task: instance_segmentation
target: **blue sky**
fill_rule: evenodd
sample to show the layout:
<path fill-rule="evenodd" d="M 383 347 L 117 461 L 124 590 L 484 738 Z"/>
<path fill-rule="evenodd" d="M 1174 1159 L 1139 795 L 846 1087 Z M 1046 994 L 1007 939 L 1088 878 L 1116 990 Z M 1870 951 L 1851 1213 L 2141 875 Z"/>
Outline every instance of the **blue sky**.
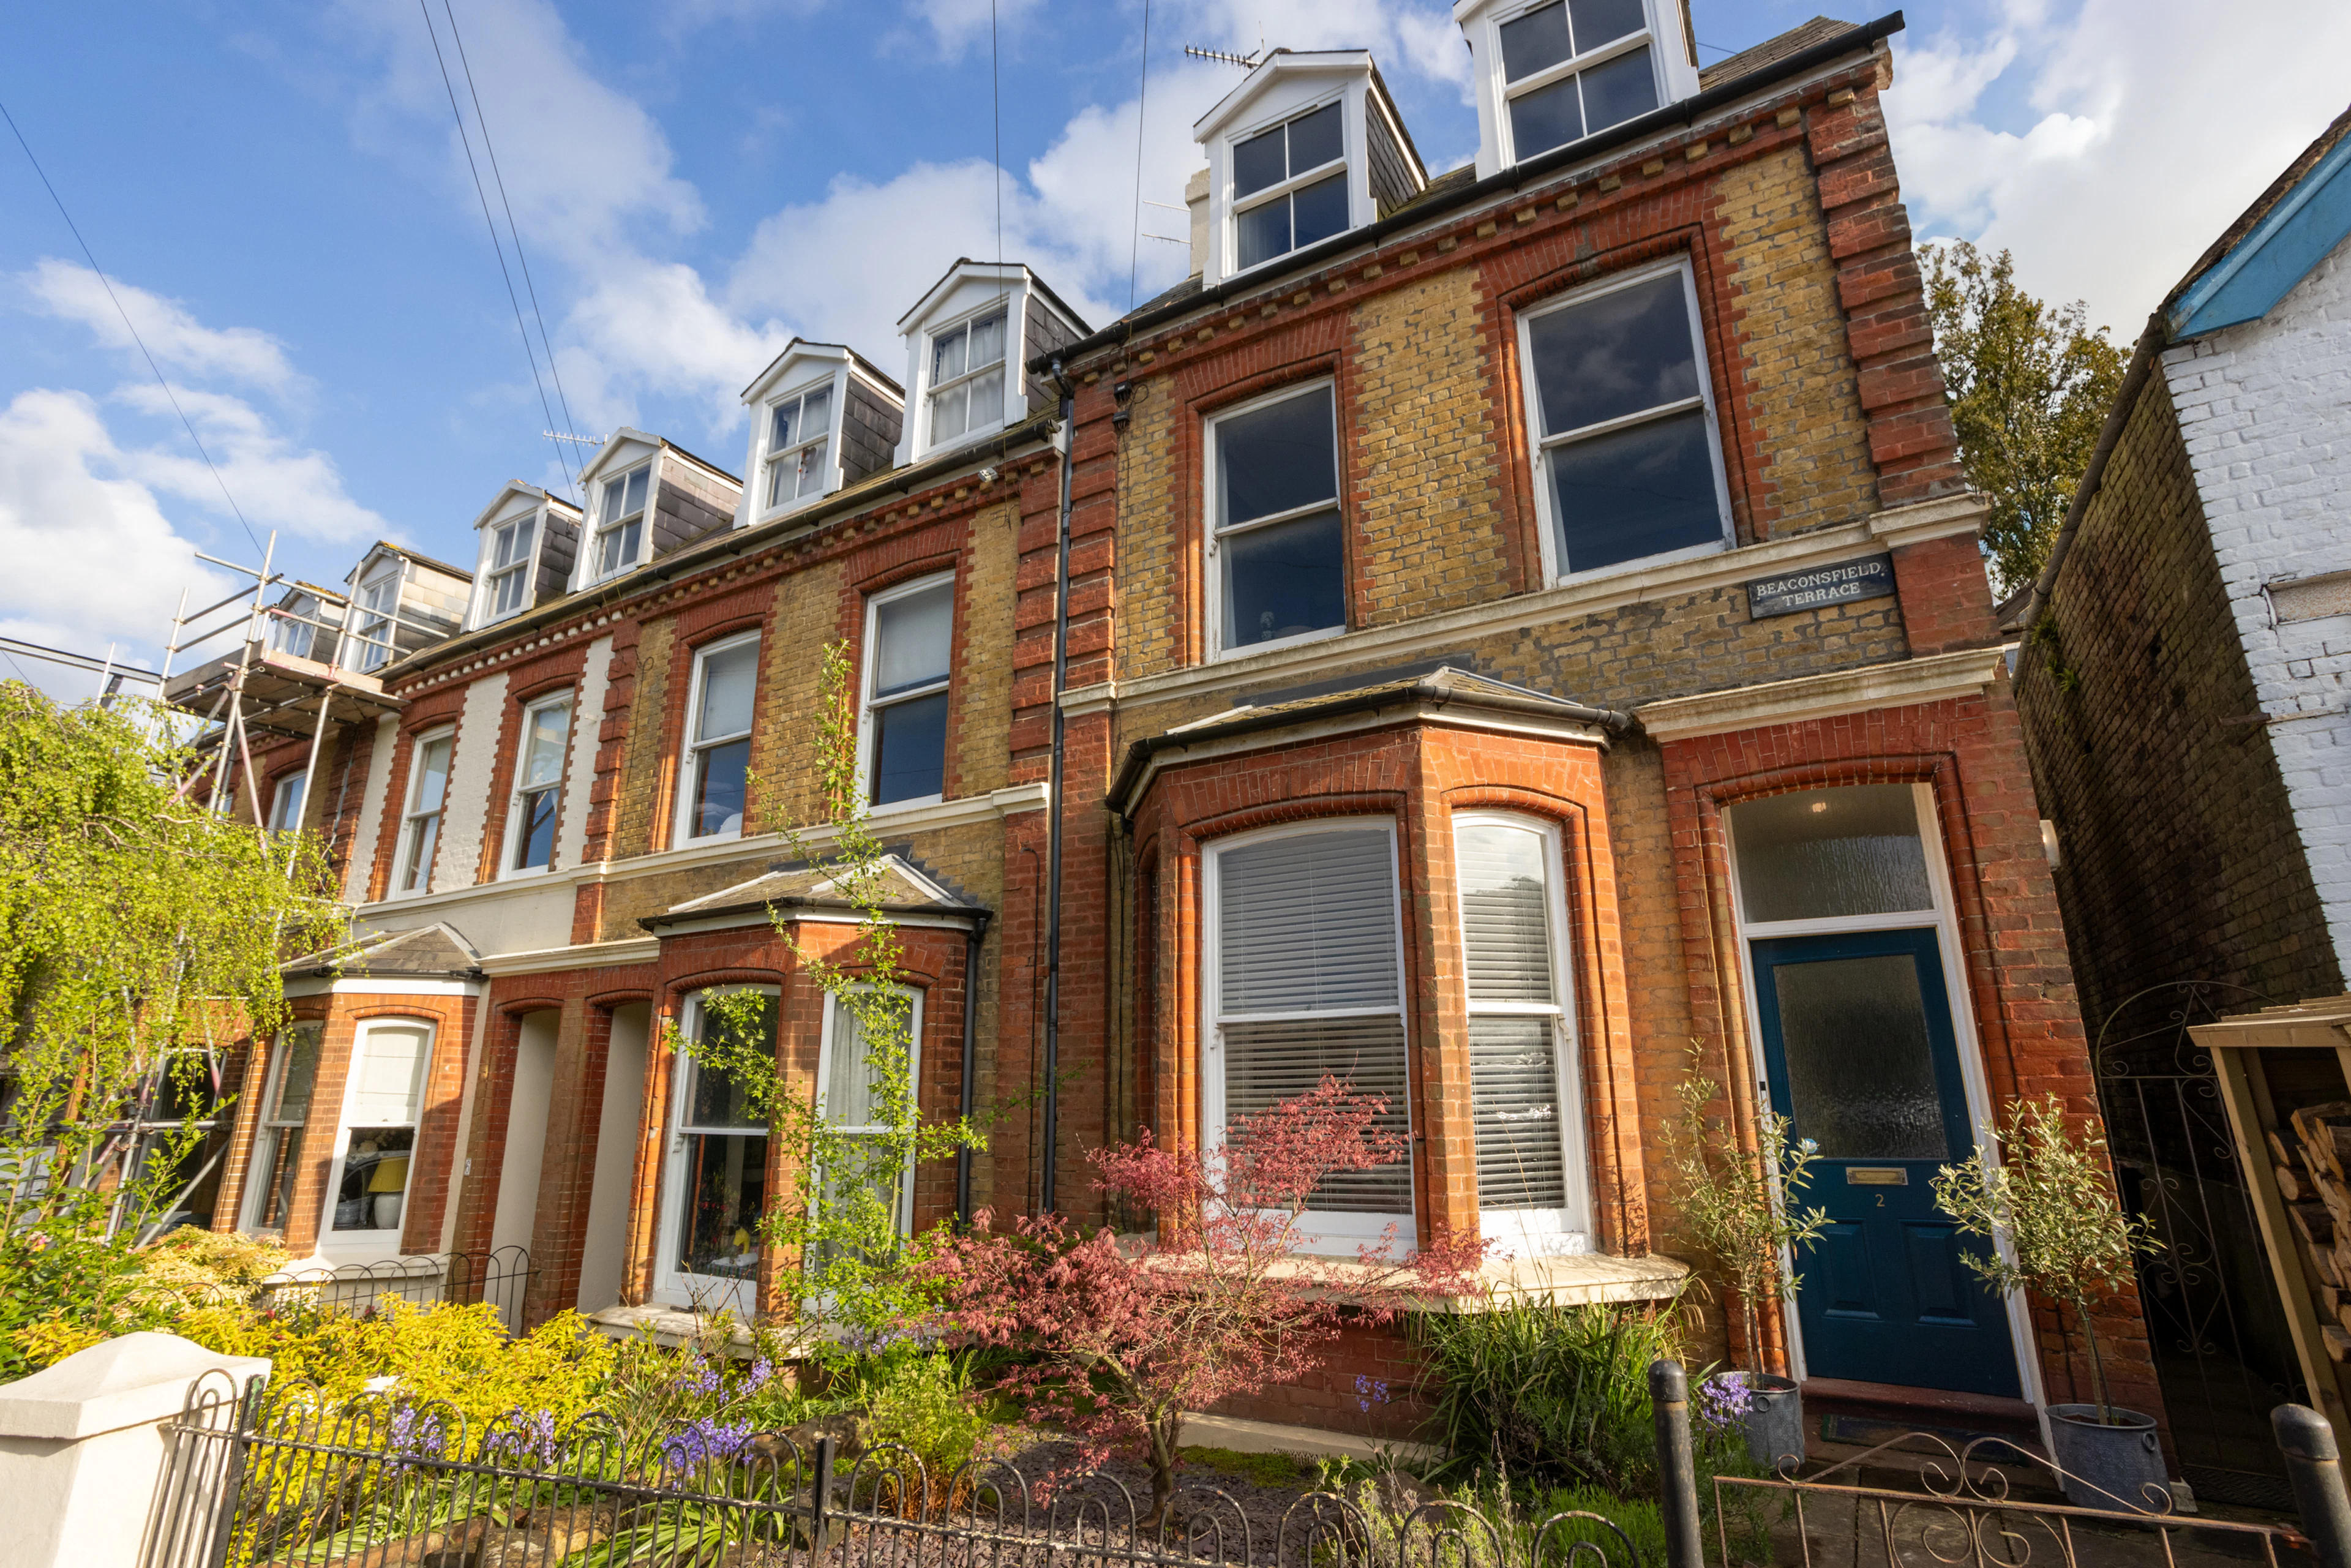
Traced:
<path fill-rule="evenodd" d="M 526 248 L 574 430 L 593 435 L 632 423 L 739 469 L 746 433 L 736 394 L 793 333 L 850 342 L 896 371 L 895 319 L 955 256 L 995 253 L 999 133 L 1003 243 L 1099 324 L 1141 295 L 1181 276 L 1183 246 L 1133 238 L 1142 0 L 996 0 L 1000 129 L 991 113 L 988 0 L 691 0 L 669 5 L 424 0 L 454 74 L 453 11 Z M 253 526 L 301 576 L 336 582 L 378 535 L 471 565 L 471 520 L 508 476 L 564 485 L 417 0 L 204 0 L 142 5 L 84 3 L 16 9 L 0 62 L 0 96 L 46 168 Z M 2029 287 L 2089 303 L 2124 339 L 2210 235 L 2342 106 L 2351 8 L 2294 0 L 2240 0 L 2225 16 L 2189 0 L 1933 0 L 1908 8 L 1891 104 L 1907 196 L 1920 229 L 2013 246 Z M 191 551 L 257 556 L 14 140 L 0 138 L 0 632 L 152 662 L 180 589 L 218 590 Z M 1434 170 L 1475 152 L 1465 49 L 1439 0 L 1153 0 L 1141 198 L 1175 204 L 1199 156 L 1187 128 L 1238 73 L 1184 57 L 1181 47 L 1370 47 Z M 1811 0 L 1694 0 L 1708 63 L 1812 16 Z M 1180 235 L 1182 214 L 1144 206 L 1144 229 Z"/>

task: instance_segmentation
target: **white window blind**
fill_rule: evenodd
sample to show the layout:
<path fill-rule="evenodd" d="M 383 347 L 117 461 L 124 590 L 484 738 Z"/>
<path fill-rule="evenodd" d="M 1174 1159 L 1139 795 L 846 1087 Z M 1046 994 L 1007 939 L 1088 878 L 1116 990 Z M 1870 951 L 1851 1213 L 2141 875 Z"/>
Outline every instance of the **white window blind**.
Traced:
<path fill-rule="evenodd" d="M 355 1128 L 405 1124 L 416 1120 L 416 1104 L 430 1040 L 430 1031 L 422 1026 L 380 1025 L 369 1029 L 361 1044 L 349 1122 Z"/>
<path fill-rule="evenodd" d="M 1563 1020 L 1553 968 L 1548 841 L 1539 831 L 1492 821 L 1464 821 L 1456 827 L 1456 867 L 1462 907 L 1464 956 L 1468 997 L 1473 1124 L 1481 1209 L 1562 1209 L 1569 1201 L 1559 1045 Z"/>
<path fill-rule="evenodd" d="M 1223 1045 L 1225 1114 L 1228 1119 L 1262 1113 L 1278 1102 L 1312 1090 L 1327 1073 L 1345 1080 L 1359 1092 L 1384 1097 L 1389 1106 L 1379 1125 L 1401 1135 L 1410 1127 L 1405 1040 L 1400 1003 L 1397 898 L 1390 836 L 1384 829 L 1343 829 L 1288 835 L 1225 851 L 1218 857 L 1218 1023 Z M 1378 1169 L 1334 1176 L 1315 1191 L 1311 1206 L 1317 1210 L 1381 1214 L 1408 1214 L 1413 1199 L 1408 1159 Z"/>

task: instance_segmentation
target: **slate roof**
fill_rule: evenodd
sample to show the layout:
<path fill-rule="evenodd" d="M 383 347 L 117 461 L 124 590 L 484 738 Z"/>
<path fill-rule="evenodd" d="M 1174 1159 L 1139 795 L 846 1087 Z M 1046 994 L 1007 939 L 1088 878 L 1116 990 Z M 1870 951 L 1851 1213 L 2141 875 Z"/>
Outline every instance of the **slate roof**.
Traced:
<path fill-rule="evenodd" d="M 851 912 L 860 908 L 837 887 L 837 865 L 780 862 L 756 877 L 674 905 L 661 914 L 642 917 L 638 925 L 651 932 L 694 920 L 798 908 Z M 968 918 L 990 915 L 989 907 L 953 891 L 905 856 L 894 852 L 883 855 L 877 873 L 880 883 L 877 907 L 893 915 L 930 915 Z"/>
<path fill-rule="evenodd" d="M 456 929 L 439 922 L 404 932 L 373 934 L 334 947 L 288 960 L 280 969 L 285 976 L 332 975 L 338 977 L 390 977 L 479 978 L 479 954 Z"/>
<path fill-rule="evenodd" d="M 1803 49 L 1858 29 L 1853 24 L 1818 15 L 1797 26 L 1701 69 L 1699 79 L 1702 91 L 1768 67 Z"/>

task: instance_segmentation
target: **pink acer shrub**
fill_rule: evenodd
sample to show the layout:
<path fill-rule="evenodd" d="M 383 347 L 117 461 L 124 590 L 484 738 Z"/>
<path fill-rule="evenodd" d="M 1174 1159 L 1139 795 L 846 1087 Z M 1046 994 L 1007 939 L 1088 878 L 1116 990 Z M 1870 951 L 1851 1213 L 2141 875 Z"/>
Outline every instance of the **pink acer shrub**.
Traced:
<path fill-rule="evenodd" d="M 1011 1232 L 994 1230 L 983 1210 L 972 1233 L 948 1240 L 922 1268 L 942 1303 L 935 1326 L 955 1343 L 1014 1349 L 1032 1358 L 1008 1375 L 1004 1390 L 1079 1437 L 1081 1465 L 1094 1466 L 1115 1452 L 1140 1453 L 1153 1474 L 1152 1528 L 1166 1521 L 1184 1415 L 1310 1372 L 1343 1322 L 1384 1323 L 1419 1301 L 1469 1291 L 1484 1244 L 1445 1236 L 1406 1256 L 1392 1233 L 1350 1260 L 1310 1255 L 1301 1219 L 1315 1189 L 1332 1176 L 1376 1168 L 1408 1155 L 1406 1140 L 1374 1124 L 1386 1105 L 1327 1075 L 1316 1089 L 1232 1123 L 1225 1147 L 1209 1156 L 1142 1139 L 1092 1153 L 1096 1188 L 1115 1206 L 1156 1217 L 1157 1230 L 1138 1235 L 1076 1229 L 1057 1215 L 1021 1219 Z"/>

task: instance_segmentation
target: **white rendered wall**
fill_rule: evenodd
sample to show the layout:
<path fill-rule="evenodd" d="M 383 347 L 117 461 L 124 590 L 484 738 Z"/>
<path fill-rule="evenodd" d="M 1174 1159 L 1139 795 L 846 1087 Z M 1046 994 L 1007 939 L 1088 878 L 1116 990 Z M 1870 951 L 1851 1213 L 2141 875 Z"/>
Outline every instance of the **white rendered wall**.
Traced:
<path fill-rule="evenodd" d="M 606 1070 L 590 1204 L 584 1232 L 577 1307 L 588 1313 L 619 1303 L 626 1249 L 626 1233 L 643 1087 L 649 1052 L 649 1008 L 641 1002 L 615 1009 L 611 1023 Z"/>
<path fill-rule="evenodd" d="M 398 716 L 387 714 L 379 719 L 362 792 L 358 822 L 347 872 L 345 901 L 356 904 L 366 903 L 385 811 L 394 750 L 398 741 Z"/>
<path fill-rule="evenodd" d="M 2264 587 L 2284 578 L 2351 570 L 2351 241 L 2346 241 L 2262 319 L 2230 328 L 2167 351 L 2163 364 L 2235 619 L 2338 960 L 2351 967 L 2351 612 L 2276 625 Z"/>
<path fill-rule="evenodd" d="M 558 1044 L 559 1013 L 550 1010 L 528 1014 L 521 1021 L 513 1078 L 508 1096 L 507 1122 L 491 1247 L 532 1247 Z"/>
<path fill-rule="evenodd" d="M 569 869 L 580 865 L 585 849 L 589 811 L 608 690 L 612 639 L 609 634 L 597 639 L 587 651 L 583 675 L 575 699 L 554 862 L 556 867 Z"/>
<path fill-rule="evenodd" d="M 501 723 L 509 677 L 500 674 L 483 677 L 467 687 L 448 780 L 445 813 L 432 882 L 433 891 L 443 892 L 472 885 L 477 881 L 483 840 L 490 805 L 488 795 L 501 741 Z"/>

